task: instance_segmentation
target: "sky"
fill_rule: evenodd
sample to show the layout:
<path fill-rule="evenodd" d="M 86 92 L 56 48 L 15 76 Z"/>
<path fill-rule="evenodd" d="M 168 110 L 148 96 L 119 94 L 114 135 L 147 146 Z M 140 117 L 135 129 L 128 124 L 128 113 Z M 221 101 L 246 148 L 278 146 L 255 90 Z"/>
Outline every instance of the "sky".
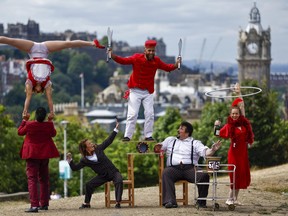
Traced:
<path fill-rule="evenodd" d="M 219 61 L 232 63 L 236 63 L 237 55 L 237 43 L 240 29 L 246 29 L 249 22 L 249 13 L 255 2 L 261 16 L 261 23 L 264 30 L 271 28 L 272 56 L 272 63 L 288 63 L 288 0 L 144 0 L 72 0 L 66 1 L 62 0 L 0 0 L 0 23 L 4 24 L 5 30 L 8 23 L 20 23 L 27 24 L 29 18 L 40 24 L 40 31 L 45 33 L 56 32 L 63 32 L 69 29 L 75 32 L 85 31 L 91 33 L 95 32 L 100 39 L 106 35 L 108 26 L 113 30 L 113 40 L 126 42 L 131 46 L 139 46 L 144 45 L 145 39 L 153 37 L 162 38 L 166 46 L 166 54 L 170 56 L 178 56 L 178 42 L 180 38 L 183 40 L 182 55 L 183 60 L 198 60 Z M 204 40 L 206 41 L 203 48 Z"/>

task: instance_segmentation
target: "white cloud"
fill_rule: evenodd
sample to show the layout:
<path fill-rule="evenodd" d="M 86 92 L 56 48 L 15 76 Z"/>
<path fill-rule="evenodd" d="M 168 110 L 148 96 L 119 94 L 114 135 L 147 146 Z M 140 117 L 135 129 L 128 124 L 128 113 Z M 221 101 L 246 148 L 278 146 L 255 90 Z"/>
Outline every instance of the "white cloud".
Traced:
<path fill-rule="evenodd" d="M 218 41 L 221 40 L 213 56 L 213 60 L 236 62 L 237 54 L 237 43 L 239 26 L 245 29 L 249 20 L 249 14 L 255 0 L 180 0 L 176 1 L 166 0 L 148 0 L 144 1 L 130 0 L 71 0 L 67 1 L 51 0 L 1 0 L 1 6 L 0 11 L 1 17 L 1 21 L 6 27 L 8 23 L 27 23 L 28 19 L 34 20 L 40 24 L 41 31 L 46 32 L 60 32 L 69 29 L 76 31 L 87 31 L 91 33 L 96 32 L 100 38 L 105 35 L 109 25 L 114 31 L 114 39 L 127 41 L 131 45 L 142 45 L 148 37 L 154 37 L 163 38 L 167 46 L 167 55 L 177 55 L 177 44 L 180 37 L 185 41 L 183 59 L 195 59 L 199 58 L 202 44 L 205 37 L 206 43 L 203 54 L 203 58 L 209 60 Z M 258 0 L 257 6 L 260 11 L 262 24 L 264 30 L 271 26 L 272 49 L 273 62 L 281 62 L 288 63 L 287 55 L 288 51 L 287 41 L 288 29 L 287 13 L 288 7 L 288 0 L 282 0 L 273 1 L 269 0 Z"/>

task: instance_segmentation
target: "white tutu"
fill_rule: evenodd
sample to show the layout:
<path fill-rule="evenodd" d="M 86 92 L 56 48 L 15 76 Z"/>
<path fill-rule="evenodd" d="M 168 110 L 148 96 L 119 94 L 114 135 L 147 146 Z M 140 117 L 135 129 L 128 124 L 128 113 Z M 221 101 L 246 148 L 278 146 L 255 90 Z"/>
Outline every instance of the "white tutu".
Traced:
<path fill-rule="evenodd" d="M 46 64 L 33 64 L 31 65 L 31 69 L 32 75 L 33 77 L 36 81 L 41 82 L 45 81 L 47 78 L 47 77 L 51 75 L 51 66 Z"/>

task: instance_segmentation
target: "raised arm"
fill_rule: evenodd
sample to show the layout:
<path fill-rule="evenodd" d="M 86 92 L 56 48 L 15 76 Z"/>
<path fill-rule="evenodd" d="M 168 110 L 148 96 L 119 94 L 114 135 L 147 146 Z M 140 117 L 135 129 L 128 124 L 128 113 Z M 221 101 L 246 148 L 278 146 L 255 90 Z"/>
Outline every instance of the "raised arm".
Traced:
<path fill-rule="evenodd" d="M 26 96 L 24 104 L 24 108 L 23 110 L 22 117 L 28 116 L 26 115 L 29 114 L 29 110 L 28 112 L 29 107 L 33 92 L 32 91 L 32 86 L 28 83 L 26 83 L 25 86 Z"/>
<path fill-rule="evenodd" d="M 50 112 L 48 116 L 48 119 L 51 120 L 54 118 L 54 113 L 53 104 L 52 93 L 52 89 L 51 85 L 50 85 L 45 88 L 45 89 L 47 100 L 48 105 Z"/>
<path fill-rule="evenodd" d="M 119 123 L 117 119 L 116 121 L 116 125 L 114 129 L 107 139 L 100 145 L 99 144 L 97 148 L 101 148 L 103 150 L 107 148 L 114 140 L 118 132 Z"/>
<path fill-rule="evenodd" d="M 236 83 L 234 87 L 234 91 L 238 97 L 239 98 L 243 101 L 239 102 L 238 102 L 237 106 L 240 108 L 241 112 L 241 113 L 245 118 L 245 107 L 244 100 L 241 93 L 241 87 L 239 83 Z"/>

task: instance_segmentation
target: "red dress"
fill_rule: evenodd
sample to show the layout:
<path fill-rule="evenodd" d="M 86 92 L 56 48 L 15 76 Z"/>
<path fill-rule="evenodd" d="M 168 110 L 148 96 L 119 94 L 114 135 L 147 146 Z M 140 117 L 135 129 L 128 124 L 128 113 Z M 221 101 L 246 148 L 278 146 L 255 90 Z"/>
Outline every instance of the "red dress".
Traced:
<path fill-rule="evenodd" d="M 250 184 L 251 179 L 250 174 L 250 166 L 248 156 L 248 143 L 252 144 L 254 140 L 254 136 L 249 121 L 245 118 L 241 116 L 242 121 L 244 119 L 246 124 L 242 124 L 238 122 L 238 125 L 228 124 L 231 123 L 231 118 L 232 117 L 228 117 L 228 123 L 221 128 L 219 136 L 223 138 L 231 138 L 230 147 L 228 153 L 228 164 L 233 164 L 236 166 L 235 175 L 235 189 L 246 189 Z M 230 182 L 233 183 L 233 173 L 230 173 Z M 228 167 L 229 170 L 233 169 L 233 167 Z M 235 132 L 231 133 L 231 131 L 232 130 Z M 232 189 L 232 184 L 231 187 Z M 229 119 L 230 118 L 230 122 Z"/>

